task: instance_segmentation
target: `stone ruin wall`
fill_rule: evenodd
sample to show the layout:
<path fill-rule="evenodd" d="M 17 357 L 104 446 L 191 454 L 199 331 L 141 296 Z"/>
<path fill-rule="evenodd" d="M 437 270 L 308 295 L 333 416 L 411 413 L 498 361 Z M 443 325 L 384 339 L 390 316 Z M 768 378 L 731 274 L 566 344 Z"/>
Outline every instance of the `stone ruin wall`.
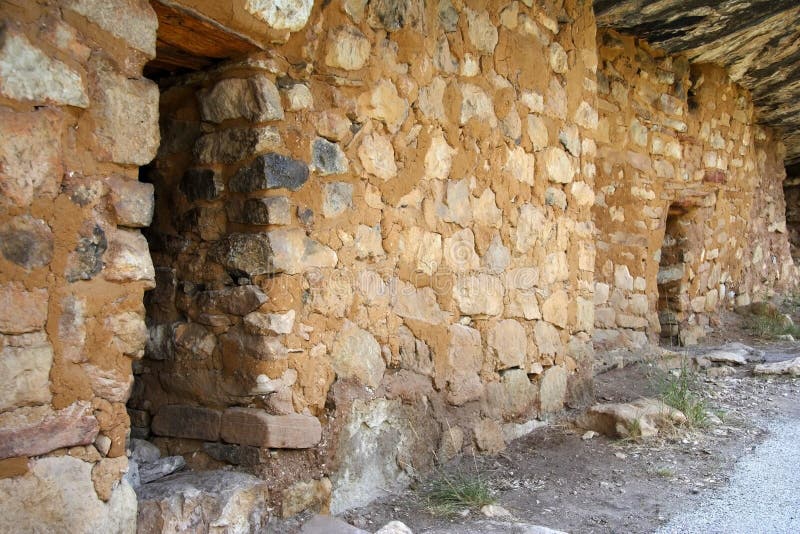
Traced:
<path fill-rule="evenodd" d="M 323 494 L 333 485 L 333 511 L 368 502 L 379 488 L 391 487 L 430 467 L 435 454 L 442 462 L 465 447 L 496 453 L 536 418 L 588 397 L 592 371 L 593 280 L 594 254 L 591 208 L 594 199 L 595 37 L 591 6 L 527 6 L 516 2 L 467 2 L 457 10 L 447 2 L 432 2 L 425 12 L 360 11 L 351 3 L 333 3 L 312 13 L 307 33 L 269 52 L 164 83 L 160 112 L 163 141 L 157 160 L 142 173 L 156 187 L 156 219 L 148 234 L 159 286 L 147 297 L 150 342 L 146 358 L 136 366 L 137 386 L 130 404 L 136 436 L 153 436 L 157 445 L 203 469 L 231 461 L 271 481 L 274 488 L 315 486 Z"/>
<path fill-rule="evenodd" d="M 141 77 L 142 66 L 154 57 L 157 21 L 147 2 L 122 2 L 114 14 L 101 7 L 104 2 L 87 0 L 62 3 L 62 9 L 36 2 L 3 2 L 0 30 L 0 378 L 0 532 L 38 531 L 48 524 L 56 531 L 114 532 L 136 520 L 136 497 L 130 486 L 118 481 L 127 468 L 126 439 L 130 427 L 125 405 L 133 382 L 131 363 L 143 356 L 146 337 L 143 293 L 156 285 L 147 243 L 139 229 L 151 224 L 153 187 L 138 181 L 138 167 L 154 158 L 159 142 L 157 85 Z"/>
<path fill-rule="evenodd" d="M 723 69 L 708 65 L 690 65 L 684 56 L 668 56 L 637 39 L 605 30 L 598 36 L 598 107 L 599 113 L 596 197 L 593 217 L 598 230 L 595 297 L 595 346 L 600 347 L 640 347 L 658 341 L 662 321 L 672 327 L 677 342 L 693 344 L 718 323 L 718 310 L 766 298 L 776 290 L 787 290 L 795 285 L 797 274 L 789 252 L 785 218 L 786 210 L 781 184 L 785 176 L 782 144 L 754 121 L 752 103 L 747 92 L 729 80 Z M 669 245 L 684 249 L 661 268 L 661 281 L 672 279 L 680 298 L 659 308 L 659 268 L 666 231 Z M 677 220 L 677 236 L 666 229 L 670 205 Z"/>
<path fill-rule="evenodd" d="M 691 212 L 686 324 L 704 326 L 721 304 L 719 283 L 736 292 L 740 303 L 789 286 L 794 276 L 782 223 L 781 150 L 769 131 L 753 125 L 748 97 L 714 68 L 689 66 L 620 36 L 601 37 L 599 74 L 592 7 L 582 2 L 451 2 L 431 2 L 426 11 L 399 11 L 351 0 L 315 6 L 305 27 L 268 52 L 163 83 L 160 91 L 140 73 L 155 53 L 156 17 L 145 1 L 119 2 L 112 13 L 97 0 L 64 0 L 56 10 L 48 3 L 4 4 L 0 44 L 0 186 L 0 352 L 0 530 L 83 525 L 87 531 L 125 531 L 136 518 L 135 494 L 124 480 L 126 436 L 147 437 L 199 470 L 232 463 L 271 482 L 271 501 L 289 515 L 310 506 L 338 511 L 364 502 L 464 448 L 493 452 L 566 404 L 587 400 L 591 388 L 593 335 L 597 344 L 655 341 L 659 327 L 655 291 L 667 207 L 676 202 Z M 689 108 L 688 80 L 704 79 Z"/>

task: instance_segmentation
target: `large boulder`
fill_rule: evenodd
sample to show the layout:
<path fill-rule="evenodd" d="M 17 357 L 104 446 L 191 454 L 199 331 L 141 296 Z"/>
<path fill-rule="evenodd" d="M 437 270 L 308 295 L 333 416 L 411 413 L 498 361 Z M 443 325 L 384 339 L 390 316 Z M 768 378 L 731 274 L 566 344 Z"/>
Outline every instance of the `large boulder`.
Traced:
<path fill-rule="evenodd" d="M 630 403 L 599 404 L 590 408 L 577 419 L 576 423 L 580 428 L 596 431 L 610 437 L 653 437 L 661 430 L 679 424 L 685 423 L 687 419 L 683 413 L 655 399 L 643 398 Z"/>
<path fill-rule="evenodd" d="M 784 374 L 794 376 L 800 376 L 800 357 L 798 357 L 793 359 L 784 361 L 760 364 L 754 368 L 754 374 L 771 375 L 780 375 Z"/>
<path fill-rule="evenodd" d="M 180 473 L 140 487 L 137 491 L 139 506 L 137 532 L 141 534 L 191 532 L 209 532 L 231 534 L 247 534 L 265 529 L 268 516 L 268 487 L 265 481 L 248 474 L 231 471 L 214 470 L 210 471 Z"/>

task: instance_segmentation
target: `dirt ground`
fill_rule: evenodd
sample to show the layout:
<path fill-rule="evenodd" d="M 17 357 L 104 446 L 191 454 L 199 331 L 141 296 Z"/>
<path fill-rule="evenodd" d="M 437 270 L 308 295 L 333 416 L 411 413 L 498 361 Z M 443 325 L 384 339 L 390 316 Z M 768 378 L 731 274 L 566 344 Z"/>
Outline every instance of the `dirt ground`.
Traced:
<path fill-rule="evenodd" d="M 490 521 L 478 511 L 465 509 L 451 518 L 433 514 L 423 496 L 427 481 L 421 481 L 401 494 L 388 497 L 368 507 L 349 512 L 342 518 L 350 524 L 371 532 L 392 520 L 404 521 L 415 533 L 522 532 L 523 525 L 539 525 L 573 533 L 654 532 L 678 511 L 699 502 L 705 493 L 725 484 L 734 463 L 764 439 L 766 424 L 775 417 L 800 417 L 800 378 L 763 378 L 752 376 L 753 363 L 733 369 L 731 376 L 711 377 L 700 371 L 700 392 L 708 408 L 722 420 L 699 429 L 680 428 L 669 435 L 642 442 L 609 439 L 602 436 L 582 440 L 583 431 L 573 428 L 569 421 L 580 412 L 568 413 L 550 425 L 510 444 L 507 450 L 496 456 L 464 457 L 430 476 L 461 473 L 476 474 L 488 481 L 497 503 L 514 516 Z M 659 385 L 657 365 L 646 360 L 597 375 L 595 385 L 597 402 L 622 402 L 645 396 L 657 397 Z M 726 319 L 731 329 L 716 334 L 700 346 L 682 352 L 692 354 L 729 341 L 739 341 L 764 351 L 768 360 L 790 359 L 800 354 L 800 342 L 765 342 L 751 337 L 734 316 Z"/>

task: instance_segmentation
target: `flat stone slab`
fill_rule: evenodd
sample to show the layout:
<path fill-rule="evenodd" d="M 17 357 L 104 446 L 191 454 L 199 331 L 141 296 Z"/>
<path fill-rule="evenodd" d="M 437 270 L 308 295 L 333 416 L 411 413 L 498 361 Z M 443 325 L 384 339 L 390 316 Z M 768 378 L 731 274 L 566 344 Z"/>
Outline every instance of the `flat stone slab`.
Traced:
<path fill-rule="evenodd" d="M 282 415 L 271 415 L 261 409 L 247 408 L 230 408 L 225 411 L 222 419 L 221 436 L 225 442 L 243 445 L 247 445 L 264 448 L 285 448 L 298 449 L 315 447 L 321 439 L 321 424 L 316 417 L 298 414 Z"/>
<path fill-rule="evenodd" d="M 791 360 L 761 364 L 757 365 L 754 369 L 754 374 L 771 375 L 783 375 L 800 376 L 800 356 Z"/>
<path fill-rule="evenodd" d="M 302 534 L 369 534 L 368 532 L 350 525 L 342 520 L 332 516 L 315 515 L 308 521 L 304 524 L 300 532 Z"/>
<path fill-rule="evenodd" d="M 210 441 L 215 441 L 219 440 L 221 412 L 206 408 L 182 405 L 167 405 L 159 409 L 152 422 L 152 431 L 155 435 Z"/>

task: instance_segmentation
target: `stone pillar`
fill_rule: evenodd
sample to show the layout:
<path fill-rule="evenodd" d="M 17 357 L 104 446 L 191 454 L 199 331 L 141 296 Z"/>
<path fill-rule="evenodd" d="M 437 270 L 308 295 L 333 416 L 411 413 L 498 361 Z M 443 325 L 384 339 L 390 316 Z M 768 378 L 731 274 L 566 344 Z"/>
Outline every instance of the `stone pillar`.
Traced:
<path fill-rule="evenodd" d="M 138 167 L 154 158 L 159 140 L 157 117 L 158 88 L 141 74 L 144 63 L 155 56 L 156 18 L 146 0 L 64 0 L 56 4 L 3 3 L 0 38 L 0 377 L 0 531 L 134 532 L 137 498 L 122 477 L 127 468 L 126 437 L 130 425 L 125 406 L 133 381 L 131 363 L 143 356 L 145 339 L 143 291 L 154 286 L 154 273 L 146 241 L 138 229 L 150 224 L 153 206 L 153 186 L 138 182 Z"/>

